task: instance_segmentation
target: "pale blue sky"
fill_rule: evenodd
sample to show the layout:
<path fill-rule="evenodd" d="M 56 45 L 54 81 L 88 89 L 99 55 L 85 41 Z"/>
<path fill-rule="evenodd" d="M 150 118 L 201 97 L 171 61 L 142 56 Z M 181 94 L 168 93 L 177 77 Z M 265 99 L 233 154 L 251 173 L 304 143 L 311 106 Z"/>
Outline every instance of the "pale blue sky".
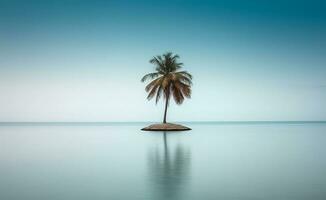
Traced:
<path fill-rule="evenodd" d="M 239 120 L 326 120 L 326 21 L 325 2 L 316 0 L 310 1 L 215 1 L 72 1 L 12 1 L 0 0 L 0 121 L 161 121 L 163 113 L 163 103 L 156 104 L 146 100 L 145 85 L 140 82 L 142 75 L 154 69 L 148 61 L 152 56 L 169 51 L 178 53 L 187 70 L 194 75 L 193 97 L 181 106 L 177 106 L 173 103 L 168 112 L 168 121 Z"/>

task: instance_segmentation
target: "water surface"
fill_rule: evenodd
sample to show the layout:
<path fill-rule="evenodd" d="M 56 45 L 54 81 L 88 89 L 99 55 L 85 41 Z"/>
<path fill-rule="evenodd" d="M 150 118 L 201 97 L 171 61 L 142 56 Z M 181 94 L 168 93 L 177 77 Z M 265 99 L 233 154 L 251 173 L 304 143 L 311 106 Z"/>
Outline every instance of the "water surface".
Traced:
<path fill-rule="evenodd" d="M 180 133 L 146 132 L 139 131 L 146 123 L 118 123 L 66 124 L 62 123 L 52 124 L 1 124 L 0 129 L 0 200 L 38 200 L 133 199 L 139 200 L 166 199 L 194 200 L 207 199 L 261 199 L 275 200 L 326 199 L 326 123 L 253 123 L 245 122 L 243 123 L 187 123 L 194 130 Z"/>

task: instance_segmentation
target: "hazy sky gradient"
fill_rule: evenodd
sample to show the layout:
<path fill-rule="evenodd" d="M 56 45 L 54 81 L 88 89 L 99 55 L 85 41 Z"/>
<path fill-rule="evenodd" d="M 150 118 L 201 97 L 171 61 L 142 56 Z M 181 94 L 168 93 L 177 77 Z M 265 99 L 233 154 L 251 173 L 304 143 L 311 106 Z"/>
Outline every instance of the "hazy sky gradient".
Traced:
<path fill-rule="evenodd" d="M 272 1 L 161 1 L 20 1 L 0 1 L 0 121 L 160 121 L 163 116 L 163 102 L 155 106 L 154 100 L 148 103 L 141 77 L 154 69 L 148 61 L 152 56 L 169 51 L 178 53 L 187 70 L 194 75 L 193 97 L 181 106 L 172 104 L 168 112 L 168 120 L 178 121 L 222 120 L 326 120 L 326 2 L 321 0 L 299 1 L 280 0 Z"/>

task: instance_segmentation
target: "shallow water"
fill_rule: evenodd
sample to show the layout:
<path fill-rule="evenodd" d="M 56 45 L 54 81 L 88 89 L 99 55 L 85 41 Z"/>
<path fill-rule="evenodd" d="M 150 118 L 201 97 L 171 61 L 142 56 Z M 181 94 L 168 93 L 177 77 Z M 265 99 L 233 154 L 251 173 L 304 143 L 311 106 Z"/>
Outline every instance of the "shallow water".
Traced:
<path fill-rule="evenodd" d="M 125 199 L 149 200 L 172 199 L 188 200 L 215 199 L 262 199 L 275 200 L 326 199 L 326 123 L 203 123 L 185 124 L 191 127 L 192 131 L 175 133 L 147 132 L 139 131 L 145 124 L 137 123 L 107 124 L 103 123 L 86 125 L 80 124 L 74 125 L 64 124 L 10 125 L 4 124 L 0 126 L 0 200 L 57 200 L 110 199 L 114 200 Z"/>

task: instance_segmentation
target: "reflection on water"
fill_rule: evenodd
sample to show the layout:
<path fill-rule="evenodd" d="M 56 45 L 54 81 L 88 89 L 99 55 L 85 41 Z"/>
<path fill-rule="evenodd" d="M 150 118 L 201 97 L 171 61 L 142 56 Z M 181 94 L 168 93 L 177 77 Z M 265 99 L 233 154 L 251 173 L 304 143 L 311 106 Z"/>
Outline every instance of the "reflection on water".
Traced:
<path fill-rule="evenodd" d="M 139 131 L 144 125 L 74 126 L 0 126 L 0 200 L 130 200 L 161 200 L 166 199 L 177 200 L 282 200 L 326 200 L 326 161 L 325 157 L 326 137 L 326 123 L 315 124 L 229 124 L 223 125 L 219 124 L 192 124 L 193 131 L 185 133 L 149 133 Z"/>
<path fill-rule="evenodd" d="M 157 146 L 149 152 L 148 159 L 148 169 L 150 185 L 152 189 L 152 193 L 155 199 L 182 199 L 188 182 L 189 182 L 190 166 L 191 162 L 190 149 L 187 148 L 181 143 L 176 144 L 175 146 L 169 145 L 168 140 L 168 135 L 165 131 L 163 134 L 162 132 L 163 141 L 162 145 Z"/>

